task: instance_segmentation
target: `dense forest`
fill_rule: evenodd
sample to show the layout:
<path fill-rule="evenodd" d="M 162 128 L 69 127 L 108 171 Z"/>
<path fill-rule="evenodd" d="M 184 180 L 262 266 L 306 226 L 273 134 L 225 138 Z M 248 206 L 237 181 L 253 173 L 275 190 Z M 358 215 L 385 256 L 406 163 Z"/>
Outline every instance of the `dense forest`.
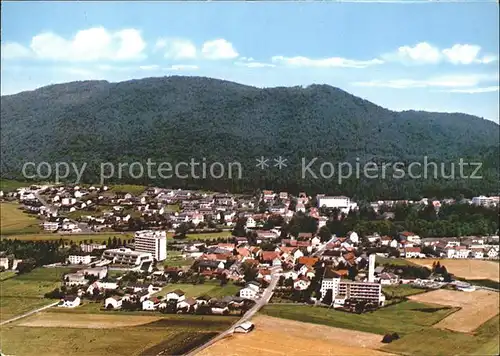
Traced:
<path fill-rule="evenodd" d="M 102 81 L 75 82 L 50 86 L 1 98 L 1 173 L 4 178 L 21 178 L 21 168 L 25 162 L 33 161 L 87 163 L 83 178 L 88 182 L 98 182 L 101 162 L 147 162 L 188 162 L 193 158 L 197 161 L 228 163 L 238 161 L 243 168 L 241 179 L 193 179 L 132 178 L 125 169 L 122 176 L 109 179 L 109 183 L 117 182 L 188 188 L 202 188 L 222 191 L 249 192 L 259 188 L 317 193 L 346 194 L 356 198 L 417 198 L 423 196 L 454 196 L 498 193 L 499 126 L 493 122 L 465 114 L 450 114 L 413 111 L 397 112 L 388 110 L 336 88 L 325 85 L 312 85 L 308 87 L 282 87 L 262 89 L 209 78 L 172 76 L 113 83 Z M 313 169 L 317 174 L 320 162 L 401 162 L 407 164 L 413 161 L 422 162 L 424 155 L 434 162 L 457 163 L 460 157 L 466 161 L 483 163 L 480 180 L 441 178 L 414 179 L 402 178 L 371 179 L 352 177 L 339 184 L 336 173 L 327 179 L 308 176 L 302 178 L 301 159 L 319 158 Z M 262 156 L 270 159 L 271 168 L 266 170 L 256 169 L 256 158 Z M 287 167 L 281 170 L 272 167 L 273 159 L 279 156 L 287 158 Z"/>

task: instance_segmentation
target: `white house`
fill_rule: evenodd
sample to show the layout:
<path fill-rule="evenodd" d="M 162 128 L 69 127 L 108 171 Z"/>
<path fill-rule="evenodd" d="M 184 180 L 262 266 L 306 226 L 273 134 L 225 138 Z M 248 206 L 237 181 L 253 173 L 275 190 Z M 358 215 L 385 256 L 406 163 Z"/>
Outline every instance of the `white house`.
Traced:
<path fill-rule="evenodd" d="M 249 282 L 244 288 L 240 290 L 240 297 L 244 298 L 253 299 L 256 297 L 260 289 L 259 285 L 255 283 L 251 282 Z"/>
<path fill-rule="evenodd" d="M 170 300 L 177 300 L 177 304 L 178 303 L 182 301 L 186 299 L 185 294 L 183 291 L 179 290 L 174 290 L 174 291 L 167 293 L 166 297 L 167 301 Z"/>
<path fill-rule="evenodd" d="M 498 258 L 498 254 L 499 255 L 497 250 L 496 249 L 492 247 L 492 248 L 488 249 L 486 253 L 487 257 L 493 259 Z"/>
<path fill-rule="evenodd" d="M 61 299 L 60 304 L 59 302 L 58 307 L 74 308 L 80 305 L 80 298 L 77 296 L 66 296 L 65 298 Z"/>
<path fill-rule="evenodd" d="M 306 290 L 309 286 L 311 282 L 310 282 L 308 278 L 306 278 L 302 277 L 295 280 L 294 281 L 294 289 L 297 290 Z"/>
<path fill-rule="evenodd" d="M 257 293 L 259 292 L 252 288 L 244 287 L 246 288 L 242 288 L 239 292 L 239 296 L 243 298 L 252 299 L 254 299 L 257 295 Z"/>
<path fill-rule="evenodd" d="M 246 221 L 246 228 L 255 228 L 256 226 L 256 222 L 252 217 L 248 217 Z"/>
<path fill-rule="evenodd" d="M 71 274 L 67 274 L 64 276 L 65 284 L 68 286 L 72 286 L 85 285 L 89 282 L 88 281 L 82 273 L 69 273 Z"/>
<path fill-rule="evenodd" d="M 359 242 L 359 237 L 357 233 L 355 232 L 349 232 L 347 236 L 348 239 L 354 244 L 358 244 Z"/>
<path fill-rule="evenodd" d="M 142 304 L 142 310 L 151 311 L 157 310 L 161 302 L 159 299 L 155 298 L 153 299 L 148 299 L 143 301 Z"/>
<path fill-rule="evenodd" d="M 46 231 L 55 231 L 59 229 L 59 224 L 60 223 L 56 222 L 45 221 L 43 224 L 43 229 Z"/>
<path fill-rule="evenodd" d="M 424 257 L 426 256 L 422 254 L 421 251 L 420 247 L 405 247 L 407 248 L 403 249 L 403 253 L 405 258 L 421 258 L 422 256 Z"/>
<path fill-rule="evenodd" d="M 89 255 L 69 255 L 68 258 L 69 263 L 72 264 L 90 264 L 91 260 L 91 256 Z"/>
<path fill-rule="evenodd" d="M 380 284 L 385 285 L 391 285 L 398 284 L 399 282 L 399 276 L 395 274 L 391 273 L 382 273 L 379 278 Z"/>
<path fill-rule="evenodd" d="M 113 296 L 115 297 L 109 297 L 105 299 L 105 301 L 104 305 L 106 309 L 120 309 L 122 305 L 123 298 L 118 296 Z"/>
<path fill-rule="evenodd" d="M 484 254 L 484 249 L 482 248 L 471 248 L 471 253 L 473 258 L 478 259 L 483 259 L 485 257 Z"/>
<path fill-rule="evenodd" d="M 177 309 L 185 309 L 189 311 L 197 309 L 198 305 L 196 300 L 192 298 L 187 298 L 177 303 Z"/>
<path fill-rule="evenodd" d="M 467 249 L 466 246 L 454 246 L 456 247 L 451 247 L 445 248 L 445 250 L 447 254 L 447 258 L 468 258 L 471 251 Z"/>

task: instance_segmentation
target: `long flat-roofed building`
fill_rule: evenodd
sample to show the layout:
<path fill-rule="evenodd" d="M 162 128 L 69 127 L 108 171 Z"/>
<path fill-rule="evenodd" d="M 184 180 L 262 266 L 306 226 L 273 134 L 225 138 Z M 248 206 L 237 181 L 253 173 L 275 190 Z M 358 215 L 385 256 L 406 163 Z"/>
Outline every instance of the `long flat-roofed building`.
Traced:
<path fill-rule="evenodd" d="M 385 297 L 382 291 L 382 285 L 378 283 L 353 281 L 339 278 L 341 277 L 333 270 L 327 267 L 324 274 L 321 287 L 321 299 L 323 300 L 328 290 L 332 290 L 333 301 L 335 305 L 342 305 L 346 299 L 350 299 L 362 301 L 370 301 L 377 304 L 379 306 L 383 306 L 385 302 Z"/>
<path fill-rule="evenodd" d="M 102 257 L 106 259 L 111 260 L 115 263 L 130 266 L 139 266 L 146 262 L 153 262 L 153 256 L 151 253 L 135 251 L 127 248 L 118 248 L 116 249 L 111 249 L 105 250 Z"/>
<path fill-rule="evenodd" d="M 154 258 L 158 261 L 164 261 L 167 257 L 167 243 L 166 232 L 164 231 L 143 230 L 135 232 L 134 240 L 134 244 L 136 252 L 142 252 L 151 253 Z"/>

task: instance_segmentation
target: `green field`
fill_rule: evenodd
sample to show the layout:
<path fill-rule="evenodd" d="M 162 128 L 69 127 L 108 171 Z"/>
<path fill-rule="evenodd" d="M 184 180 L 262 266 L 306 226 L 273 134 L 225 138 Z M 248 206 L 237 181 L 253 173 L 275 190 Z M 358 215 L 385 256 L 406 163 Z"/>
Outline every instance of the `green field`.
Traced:
<path fill-rule="evenodd" d="M 122 192 L 129 193 L 135 196 L 139 195 L 145 191 L 146 187 L 145 186 L 137 185 L 129 185 L 125 184 L 127 185 L 117 185 L 111 186 L 110 191 L 115 192 Z"/>
<path fill-rule="evenodd" d="M 192 240 L 199 240 L 216 239 L 221 238 L 228 239 L 232 237 L 232 235 L 230 231 L 221 231 L 223 232 L 203 233 L 187 233 L 186 235 L 186 239 L 173 239 L 173 233 L 169 233 L 166 238 L 169 238 L 169 242 L 179 241 Z"/>
<path fill-rule="evenodd" d="M 409 301 L 404 301 L 375 311 L 362 314 L 356 314 L 319 307 L 292 305 L 269 305 L 264 307 L 261 312 L 271 316 L 318 324 L 379 334 L 381 335 L 396 332 L 401 336 L 422 330 L 431 326 L 450 314 L 457 310 L 457 308 L 448 308 L 440 306 L 426 304 Z"/>
<path fill-rule="evenodd" d="M 15 203 L 0 203 L 0 235 L 6 235 L 23 234 L 34 233 L 40 231 L 40 225 L 39 227 L 40 220 L 37 219 L 35 215 L 31 215 L 26 213 L 20 209 L 20 205 Z"/>
<path fill-rule="evenodd" d="M 379 256 L 377 256 L 376 259 L 376 263 L 380 265 L 384 265 L 386 264 L 400 266 L 417 266 L 417 265 L 408 260 L 401 258 L 387 258 Z"/>
<path fill-rule="evenodd" d="M 7 271 L 0 272 L 0 281 L 2 281 L 11 278 L 16 275 L 16 272 L 14 271 L 9 271 L 11 270 Z"/>
<path fill-rule="evenodd" d="M 4 192 L 8 192 L 13 191 L 19 188 L 25 187 L 29 187 L 32 183 L 22 182 L 11 180 L 4 179 L 0 179 L 0 190 Z"/>
<path fill-rule="evenodd" d="M 393 285 L 383 286 L 382 289 L 385 295 L 390 297 L 399 298 L 406 297 L 411 295 L 423 293 L 427 292 L 427 290 L 419 288 L 415 288 L 409 285 L 401 284 L 399 285 Z"/>
<path fill-rule="evenodd" d="M 174 284 L 170 284 L 163 288 L 160 292 L 156 293 L 158 295 L 164 296 L 168 293 L 175 290 L 179 289 L 183 291 L 186 295 L 186 297 L 198 297 L 203 295 L 207 295 L 211 297 L 215 297 L 234 296 L 242 288 L 229 283 L 222 287 L 221 288 L 218 281 L 207 281 L 204 283 L 195 285 L 178 283 Z"/>
<path fill-rule="evenodd" d="M 68 273 L 69 269 L 61 268 L 38 268 L 29 273 L 17 276 L 0 282 L 0 319 L 3 321 L 45 305 L 52 303 L 52 300 L 44 299 L 43 295 L 47 292 L 52 290 L 56 287 L 60 286 L 63 273 Z"/>
<path fill-rule="evenodd" d="M 402 338 L 387 345 L 381 348 L 385 351 L 397 353 L 404 355 L 495 355 L 499 355 L 499 335 L 500 331 L 499 324 L 499 316 L 497 315 L 477 329 L 474 335 L 433 328 L 428 328 L 409 334 Z"/>
<path fill-rule="evenodd" d="M 103 233 L 81 234 L 70 234 L 48 233 L 33 234 L 19 235 L 8 237 L 14 239 L 28 241 L 56 241 L 62 239 L 68 241 L 72 241 L 76 243 L 80 243 L 87 239 L 89 243 L 91 239 L 94 243 L 107 242 L 109 237 L 112 239 L 114 237 L 128 240 L 129 239 L 133 238 L 133 233 L 127 233 L 124 234 L 116 232 L 114 233 Z"/>
<path fill-rule="evenodd" d="M 189 258 L 186 259 L 182 257 L 182 255 L 180 251 L 176 251 L 170 250 L 167 253 L 167 257 L 168 258 L 163 261 L 163 265 L 166 266 L 177 267 L 190 266 L 193 264 L 194 260 L 195 259 Z"/>
<path fill-rule="evenodd" d="M 168 355 L 175 355 L 184 354 L 207 341 L 230 326 L 236 319 L 229 317 L 218 317 L 187 315 L 166 315 L 156 321 L 138 326 L 103 329 L 88 329 L 65 327 L 27 327 L 12 325 L 2 328 L 2 353 L 20 355 L 99 355 L 103 356 L 120 355 L 157 355 L 162 351 Z M 67 313 L 72 318 L 78 317 L 76 315 Z"/>

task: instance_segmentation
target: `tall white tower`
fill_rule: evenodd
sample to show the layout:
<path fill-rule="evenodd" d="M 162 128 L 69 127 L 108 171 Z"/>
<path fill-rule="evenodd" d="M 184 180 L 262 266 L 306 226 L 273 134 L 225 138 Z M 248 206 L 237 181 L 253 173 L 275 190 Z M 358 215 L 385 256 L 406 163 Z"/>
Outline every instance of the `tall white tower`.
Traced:
<path fill-rule="evenodd" d="M 375 255 L 374 253 L 369 255 L 369 265 L 368 278 L 368 282 L 374 282 L 374 273 L 375 267 L 376 253 Z"/>

